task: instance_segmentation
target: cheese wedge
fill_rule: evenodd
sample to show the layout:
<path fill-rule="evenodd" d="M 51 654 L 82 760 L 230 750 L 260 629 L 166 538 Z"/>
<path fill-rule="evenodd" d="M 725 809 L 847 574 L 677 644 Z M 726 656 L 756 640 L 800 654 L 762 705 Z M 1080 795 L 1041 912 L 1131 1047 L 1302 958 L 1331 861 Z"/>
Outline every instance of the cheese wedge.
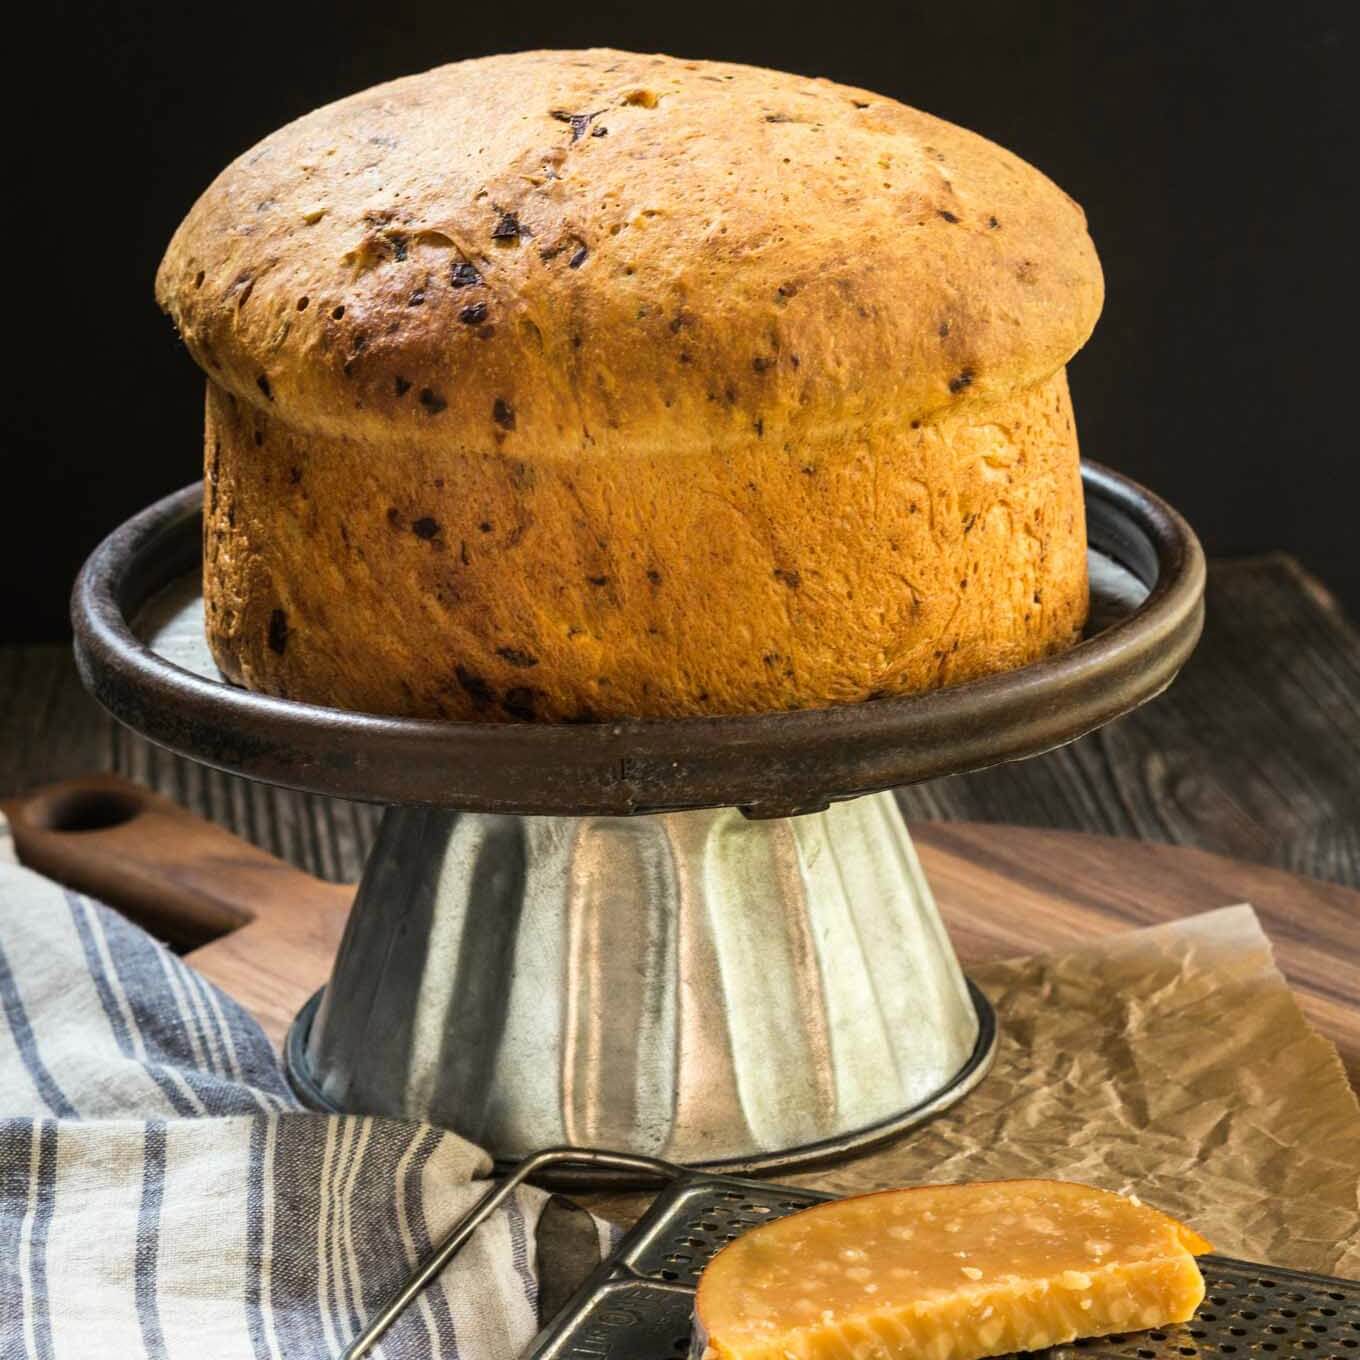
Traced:
<path fill-rule="evenodd" d="M 1211 1250 L 1210 1244 L 1183 1224 L 1131 1198 L 1069 1182 L 1020 1180 L 913 1188 L 830 1202 L 759 1227 L 737 1239 L 714 1258 L 701 1277 L 696 1304 L 696 1354 L 715 1360 L 967 1360 L 1047 1347 L 1082 1337 L 1139 1330 L 1190 1319 L 1205 1294 L 1194 1255 Z"/>

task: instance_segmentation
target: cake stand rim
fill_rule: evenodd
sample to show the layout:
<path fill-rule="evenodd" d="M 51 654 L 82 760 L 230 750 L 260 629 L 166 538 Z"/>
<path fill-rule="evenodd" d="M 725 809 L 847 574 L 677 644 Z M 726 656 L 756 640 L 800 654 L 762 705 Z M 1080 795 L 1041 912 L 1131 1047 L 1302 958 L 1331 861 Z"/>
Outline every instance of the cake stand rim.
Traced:
<path fill-rule="evenodd" d="M 308 792 L 366 801 L 528 815 L 620 815 L 736 804 L 757 817 L 790 815 L 894 786 L 1024 758 L 1072 740 L 1153 698 L 1169 684 L 1193 649 L 1202 627 L 1205 562 L 1198 540 L 1183 517 L 1155 493 L 1099 464 L 1082 460 L 1087 519 L 1124 542 L 1130 558 L 1139 558 L 1148 595 L 1130 614 L 1069 649 L 1025 666 L 922 694 L 787 712 L 569 724 L 463 722 L 363 714 L 267 696 L 195 674 L 153 651 L 132 630 L 136 614 L 161 590 L 202 563 L 197 524 L 201 516 L 202 483 L 171 493 L 129 519 L 93 550 L 77 578 L 71 602 L 77 666 L 88 689 L 120 722 L 175 753 L 231 773 Z"/>

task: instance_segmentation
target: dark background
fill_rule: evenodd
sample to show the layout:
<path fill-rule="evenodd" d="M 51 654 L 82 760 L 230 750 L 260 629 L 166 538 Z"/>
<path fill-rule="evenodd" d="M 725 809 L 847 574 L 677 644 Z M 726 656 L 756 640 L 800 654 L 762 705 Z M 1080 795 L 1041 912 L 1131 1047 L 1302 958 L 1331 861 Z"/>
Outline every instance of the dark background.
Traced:
<path fill-rule="evenodd" d="M 843 4 L 801 14 L 795 5 L 518 3 L 472 8 L 441 3 L 290 5 L 95 4 L 24 7 L 7 63 L 5 308 L 11 342 L 0 467 L 0 641 L 64 637 L 66 592 L 82 558 L 103 533 L 153 498 L 199 476 L 202 382 L 152 301 L 152 277 L 164 244 L 195 196 L 227 161 L 287 119 L 370 83 L 458 58 L 521 47 L 605 44 L 785 67 L 879 90 L 991 136 L 1045 170 L 1085 206 L 1108 279 L 1105 319 L 1071 370 L 1084 452 L 1144 479 L 1185 511 L 1215 555 L 1289 549 L 1360 613 L 1355 419 L 1353 239 L 1358 229 L 1354 5 L 1273 5 L 1267 19 L 1238 4 L 1089 3 Z"/>

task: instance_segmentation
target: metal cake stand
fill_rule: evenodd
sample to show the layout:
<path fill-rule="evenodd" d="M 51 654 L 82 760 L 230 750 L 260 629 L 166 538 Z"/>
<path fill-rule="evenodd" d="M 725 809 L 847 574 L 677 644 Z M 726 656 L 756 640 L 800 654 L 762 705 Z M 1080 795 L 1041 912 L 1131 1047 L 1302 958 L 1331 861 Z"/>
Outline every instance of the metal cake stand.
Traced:
<path fill-rule="evenodd" d="M 285 1055 L 296 1090 L 314 1107 L 427 1118 L 482 1144 L 507 1163 L 546 1146 L 608 1147 L 738 1174 L 828 1159 L 899 1134 L 963 1096 L 985 1073 L 996 1039 L 991 1007 L 962 975 L 889 788 L 1032 755 L 1085 734 L 1161 692 L 1192 650 L 1202 625 L 1203 553 L 1184 519 L 1150 492 L 1092 463 L 1083 467 L 1094 610 L 1085 639 L 1069 651 L 1018 670 L 918 696 L 763 715 L 561 725 L 413 720 L 342 711 L 250 693 L 222 680 L 206 649 L 201 604 L 201 486 L 189 487 L 136 515 L 94 550 L 72 598 L 78 665 L 89 690 L 122 723 L 176 753 L 235 774 L 309 792 L 388 804 L 329 982 L 297 1018 Z"/>

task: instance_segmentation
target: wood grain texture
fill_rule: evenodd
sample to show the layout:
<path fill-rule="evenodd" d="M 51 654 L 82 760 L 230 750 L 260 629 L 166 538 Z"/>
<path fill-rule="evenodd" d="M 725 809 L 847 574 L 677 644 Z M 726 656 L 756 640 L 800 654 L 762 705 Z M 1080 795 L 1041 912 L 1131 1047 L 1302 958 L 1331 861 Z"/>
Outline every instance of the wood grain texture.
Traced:
<path fill-rule="evenodd" d="M 898 792 L 910 820 L 966 820 L 1054 827 L 1197 847 L 1360 887 L 1360 635 L 1324 589 L 1289 557 L 1276 555 L 1211 565 L 1205 638 L 1175 686 L 1155 702 L 1068 747 L 1018 764 L 921 784 Z M 65 647 L 0 648 L 0 797 L 63 776 L 109 769 L 124 773 L 311 873 L 335 882 L 357 878 L 381 809 L 254 785 L 171 756 L 118 727 L 84 694 Z"/>
<path fill-rule="evenodd" d="M 1204 637 L 1181 676 L 1163 697 L 1075 744 L 1033 760 L 900 790 L 899 797 L 909 818 L 990 821 L 1067 828 L 1203 848 L 1356 886 L 1360 877 L 1360 636 L 1327 592 L 1289 557 L 1275 556 L 1213 565 L 1210 569 Z"/>

